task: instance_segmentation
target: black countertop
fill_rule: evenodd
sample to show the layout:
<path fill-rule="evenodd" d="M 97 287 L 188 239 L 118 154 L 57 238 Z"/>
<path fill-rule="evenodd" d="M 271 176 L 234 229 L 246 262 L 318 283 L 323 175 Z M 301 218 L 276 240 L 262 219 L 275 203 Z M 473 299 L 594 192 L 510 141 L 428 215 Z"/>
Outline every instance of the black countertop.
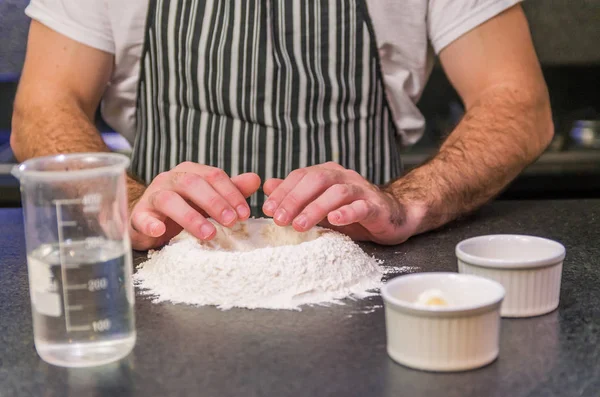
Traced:
<path fill-rule="evenodd" d="M 90 369 L 65 369 L 46 364 L 36 355 L 33 342 L 24 242 L 20 209 L 0 210 L 0 396 L 343 396 L 600 396 L 600 200 L 495 202 L 469 218 L 453 224 L 440 231 L 417 237 L 398 247 L 364 246 L 367 251 L 393 265 L 418 267 L 422 271 L 457 271 L 453 250 L 455 244 L 465 238 L 488 233 L 523 233 L 543 236 L 561 241 L 567 248 L 559 310 L 534 319 L 503 319 L 499 360 L 484 368 L 464 373 L 436 374 L 410 370 L 394 363 L 386 355 L 384 314 L 379 297 L 332 307 L 307 307 L 303 311 L 233 310 L 223 312 L 214 308 L 152 303 L 139 295 L 136 302 L 138 341 L 133 353 L 119 363 Z"/>

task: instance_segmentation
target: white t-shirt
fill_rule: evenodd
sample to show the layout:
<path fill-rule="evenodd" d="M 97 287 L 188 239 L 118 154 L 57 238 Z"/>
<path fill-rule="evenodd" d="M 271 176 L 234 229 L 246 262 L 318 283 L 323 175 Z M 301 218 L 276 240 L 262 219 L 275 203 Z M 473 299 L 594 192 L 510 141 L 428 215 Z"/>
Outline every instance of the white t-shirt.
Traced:
<path fill-rule="evenodd" d="M 377 40 L 388 98 L 398 130 L 405 145 L 409 145 L 417 141 L 422 134 L 425 121 L 416 104 L 423 90 L 434 63 L 434 55 L 463 34 L 522 0 L 366 0 Z M 54 30 L 80 43 L 114 54 L 115 66 L 110 82 L 103 96 L 102 115 L 109 125 L 133 143 L 135 136 L 135 121 L 136 99 L 140 60 L 144 37 L 148 0 L 32 0 L 26 11 L 27 15 Z"/>

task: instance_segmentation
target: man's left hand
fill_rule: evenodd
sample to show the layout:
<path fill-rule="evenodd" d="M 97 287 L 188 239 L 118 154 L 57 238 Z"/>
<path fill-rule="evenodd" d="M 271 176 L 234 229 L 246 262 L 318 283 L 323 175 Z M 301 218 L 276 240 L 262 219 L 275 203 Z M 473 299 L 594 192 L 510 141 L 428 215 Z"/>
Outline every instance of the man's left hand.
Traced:
<path fill-rule="evenodd" d="M 324 164 L 298 169 L 290 173 L 284 180 L 278 179 L 267 180 L 264 185 L 264 191 L 269 197 L 263 207 L 263 213 L 274 218 L 274 222 L 281 226 L 291 225 L 298 231 L 305 231 L 318 224 L 337 230 L 348 235 L 355 240 L 367 240 L 382 244 L 397 244 L 403 242 L 413 234 L 415 228 L 408 216 L 406 208 L 390 193 L 372 184 L 355 171 L 349 170 L 336 163 L 330 162 Z"/>

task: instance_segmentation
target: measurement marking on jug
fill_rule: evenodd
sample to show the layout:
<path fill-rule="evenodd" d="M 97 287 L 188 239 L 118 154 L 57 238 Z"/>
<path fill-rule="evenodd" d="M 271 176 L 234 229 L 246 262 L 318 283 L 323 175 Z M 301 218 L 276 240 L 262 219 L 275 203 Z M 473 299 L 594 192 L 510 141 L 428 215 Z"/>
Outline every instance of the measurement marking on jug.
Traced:
<path fill-rule="evenodd" d="M 99 332 L 108 331 L 111 327 L 111 323 L 110 319 L 106 318 L 104 319 L 92 322 L 92 327 L 95 332 Z"/>
<path fill-rule="evenodd" d="M 86 195 L 82 198 L 83 210 L 84 213 L 94 213 L 99 212 L 102 198 L 101 194 L 95 193 L 94 194 L 90 194 Z"/>
<path fill-rule="evenodd" d="M 88 284 L 75 284 L 73 285 L 63 287 L 69 290 L 84 290 L 88 289 Z"/>
<path fill-rule="evenodd" d="M 62 213 L 62 205 L 64 200 L 55 200 L 56 209 L 56 213 L 58 225 L 58 234 L 59 256 L 61 268 L 61 274 L 63 286 L 63 304 L 65 309 L 65 324 L 67 333 L 74 331 L 74 329 L 70 321 L 70 317 L 68 293 L 68 289 L 64 287 L 68 286 L 67 275 L 67 267 L 65 266 L 64 243 L 63 227 L 60 226 L 63 222 Z"/>
<path fill-rule="evenodd" d="M 109 318 L 105 318 L 94 321 L 85 325 L 73 325 L 71 316 L 72 312 L 82 311 L 85 310 L 85 306 L 81 304 L 70 304 L 69 299 L 69 291 L 88 291 L 92 293 L 105 290 L 109 288 L 109 279 L 105 277 L 90 278 L 83 284 L 80 279 L 78 284 L 69 285 L 68 279 L 69 269 L 76 269 L 80 267 L 82 263 L 67 263 L 73 257 L 77 242 L 70 239 L 74 237 L 68 234 L 70 238 L 65 241 L 65 228 L 75 227 L 78 225 L 76 221 L 66 220 L 63 219 L 63 205 L 82 205 L 84 213 L 94 213 L 99 211 L 102 198 L 101 194 L 92 194 L 76 200 L 55 200 L 57 224 L 58 226 L 58 242 L 60 266 L 63 290 L 63 301 L 65 317 L 65 325 L 67 333 L 79 331 L 106 332 L 112 328 L 113 324 Z M 89 237 L 82 240 L 84 250 L 93 250 L 104 245 L 106 241 L 100 237 Z"/>
<path fill-rule="evenodd" d="M 63 288 L 63 301 L 65 316 L 65 324 L 67 332 L 85 331 L 90 331 L 93 327 L 90 325 L 73 325 L 71 322 L 71 312 L 84 310 L 84 305 L 73 305 L 69 303 L 69 291 L 78 290 L 89 290 L 89 283 L 69 285 L 68 280 L 68 269 L 78 269 L 80 264 L 67 264 L 66 259 L 70 252 L 69 246 L 65 244 L 64 227 L 77 227 L 77 221 L 63 220 L 63 205 L 81 205 L 85 200 L 81 199 L 67 199 L 63 200 L 55 200 L 56 211 L 58 230 L 58 237 L 59 255 Z M 89 205 L 95 205 L 98 199 L 88 199 Z M 94 246 L 94 242 L 92 241 L 86 245 Z"/>
<path fill-rule="evenodd" d="M 92 279 L 88 281 L 87 289 L 91 292 L 103 290 L 107 288 L 108 286 L 108 279 L 106 278 L 100 278 L 96 279 Z"/>
<path fill-rule="evenodd" d="M 57 205 L 59 204 L 64 205 L 81 204 L 82 200 L 80 199 L 59 199 L 57 200 L 53 200 L 53 202 L 56 206 Z"/>
<path fill-rule="evenodd" d="M 80 326 L 70 326 L 69 328 L 69 332 L 78 331 L 90 331 L 92 330 L 92 326 L 88 325 L 82 325 Z"/>

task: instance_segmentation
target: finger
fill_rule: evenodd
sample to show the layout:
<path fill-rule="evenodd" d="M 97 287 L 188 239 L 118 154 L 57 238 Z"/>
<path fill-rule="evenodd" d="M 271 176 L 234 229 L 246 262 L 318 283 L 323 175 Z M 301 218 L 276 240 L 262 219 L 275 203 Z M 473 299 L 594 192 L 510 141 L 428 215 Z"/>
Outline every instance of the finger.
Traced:
<path fill-rule="evenodd" d="M 299 231 L 305 231 L 311 228 L 327 218 L 328 214 L 333 211 L 358 199 L 362 196 L 362 190 L 359 186 L 351 184 L 335 184 L 327 189 L 326 191 L 308 205 L 294 220 L 292 224 L 295 229 Z"/>
<path fill-rule="evenodd" d="M 232 182 L 240 192 L 244 198 L 247 198 L 258 191 L 261 181 L 260 177 L 254 173 L 245 173 L 231 178 Z M 237 208 L 238 218 L 241 220 L 246 220 L 250 217 L 251 211 L 247 201 L 244 200 L 242 207 L 238 206 Z"/>
<path fill-rule="evenodd" d="M 274 216 L 275 211 L 277 210 L 280 204 L 283 199 L 304 177 L 308 173 L 307 169 L 303 168 L 291 172 L 279 186 L 273 190 L 266 201 L 263 206 L 263 212 L 268 216 Z"/>
<path fill-rule="evenodd" d="M 366 200 L 357 200 L 340 208 L 328 214 L 327 219 L 333 226 L 344 226 L 356 223 L 363 223 L 376 218 L 378 213 L 378 207 Z"/>
<path fill-rule="evenodd" d="M 261 182 L 261 178 L 257 174 L 253 173 L 245 173 L 232 177 L 231 179 L 233 183 L 238 189 L 245 198 L 249 198 L 252 194 L 256 193 L 260 186 Z"/>
<path fill-rule="evenodd" d="M 203 240 L 208 240 L 215 236 L 216 230 L 215 226 L 189 205 L 180 195 L 173 191 L 167 190 L 162 190 L 156 192 L 149 197 L 149 201 L 153 208 L 160 212 L 178 224 L 194 236 Z"/>
<path fill-rule="evenodd" d="M 356 241 L 369 241 L 369 234 L 367 230 L 361 225 L 357 223 L 345 226 L 338 226 L 332 225 L 326 218 L 318 224 L 321 226 L 333 230 L 346 235 Z"/>
<path fill-rule="evenodd" d="M 320 167 L 312 170 L 284 197 L 274 215 L 274 219 L 276 223 L 283 226 L 289 224 L 311 203 L 333 186 L 340 182 L 342 178 L 341 173 Z M 340 190 L 345 190 L 345 188 L 340 188 Z M 324 213 L 323 217 L 327 216 Z"/>
<path fill-rule="evenodd" d="M 260 176 L 255 173 L 250 173 L 241 174 L 231 178 L 232 181 L 240 191 L 244 197 L 248 197 L 256 192 L 260 186 L 261 181 Z M 207 172 L 207 168 L 212 169 L 214 168 L 209 166 L 187 161 L 180 164 L 172 170 L 178 172 L 189 172 L 204 176 Z"/>
<path fill-rule="evenodd" d="M 166 229 L 166 225 L 161 220 L 154 216 L 149 212 L 145 210 L 134 210 L 131 216 L 130 224 L 133 230 L 138 233 L 151 237 L 156 238 L 161 236 L 165 233 Z"/>
<path fill-rule="evenodd" d="M 215 190 L 214 186 L 225 192 L 228 196 L 229 200 L 235 200 L 231 197 L 238 194 L 235 202 L 238 207 L 246 201 L 224 172 L 222 172 L 227 181 L 220 180 L 212 185 L 203 177 L 195 173 L 183 172 L 171 172 L 169 188 L 182 197 L 191 202 L 204 211 L 218 222 L 225 226 L 232 226 L 237 221 L 238 217 L 237 213 L 226 198 L 220 193 Z M 165 208 L 155 206 L 153 207 L 161 213 L 165 213 Z M 227 189 L 223 186 L 229 184 Z M 213 180 L 216 176 L 210 176 Z"/>
<path fill-rule="evenodd" d="M 257 191 L 260 186 L 260 177 L 254 173 L 245 173 L 232 178 L 231 179 L 232 183 L 242 196 L 243 202 L 239 203 L 239 197 L 233 202 L 229 204 L 236 209 L 237 217 L 240 219 L 245 219 L 249 217 L 250 213 L 250 209 L 245 199 Z M 175 167 L 172 171 L 177 172 L 187 172 L 197 174 L 206 177 L 211 178 L 211 173 L 214 173 L 213 177 L 222 178 L 225 173 L 217 168 L 193 162 L 187 161 L 181 163 Z M 222 194 L 227 195 L 227 191 Z"/>
<path fill-rule="evenodd" d="M 322 167 L 323 167 L 336 170 L 347 170 L 341 165 L 333 161 L 329 161 L 320 165 Z"/>
<path fill-rule="evenodd" d="M 222 197 L 230 205 L 222 208 L 218 205 L 222 204 L 218 197 L 210 195 L 215 201 L 214 205 L 218 206 L 216 216 L 207 208 L 206 209 L 212 216 L 225 226 L 232 226 L 239 218 L 246 219 L 250 216 L 250 209 L 243 195 L 238 188 L 224 171 L 218 168 L 210 167 L 206 167 L 203 176 L 216 193 Z M 244 177 L 240 179 L 244 183 Z M 234 211 L 232 214 L 230 210 Z"/>
<path fill-rule="evenodd" d="M 270 196 L 275 189 L 283 183 L 283 179 L 276 178 L 272 178 L 268 180 L 264 184 L 263 188 L 264 192 L 267 196 Z"/>
<path fill-rule="evenodd" d="M 174 168 L 170 171 L 183 172 L 190 172 L 195 173 L 201 175 L 205 170 L 208 166 L 210 169 L 210 166 L 190 161 L 186 161 L 179 164 Z"/>

